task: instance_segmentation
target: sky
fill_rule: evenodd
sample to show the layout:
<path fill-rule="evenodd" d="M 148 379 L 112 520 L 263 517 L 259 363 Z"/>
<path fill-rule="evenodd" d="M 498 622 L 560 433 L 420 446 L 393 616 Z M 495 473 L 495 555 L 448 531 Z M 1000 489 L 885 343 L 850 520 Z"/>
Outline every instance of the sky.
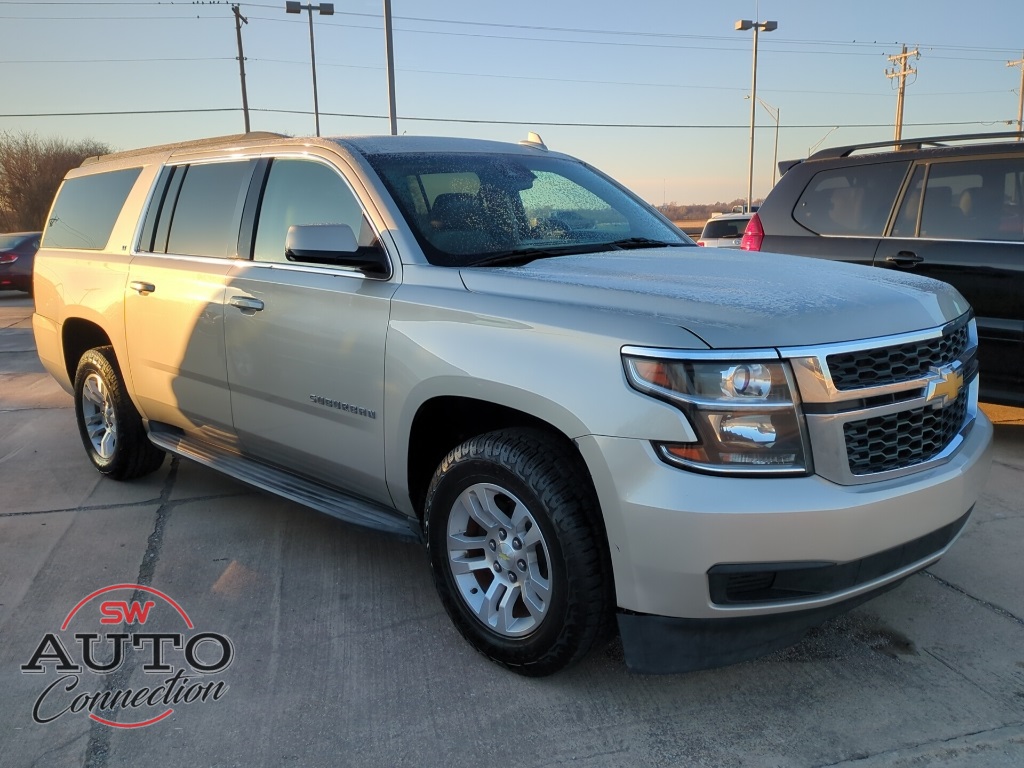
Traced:
<path fill-rule="evenodd" d="M 1017 0 L 932 1 L 915 3 L 869 0 L 846 3 L 804 0 L 634 0 L 625 3 L 602 0 L 392 0 L 398 132 L 517 141 L 536 130 L 550 148 L 580 157 L 607 172 L 655 205 L 726 202 L 747 197 L 754 33 L 733 28 L 738 19 L 778 21 L 778 29 L 758 35 L 753 196 L 759 199 L 772 187 L 778 110 L 778 160 L 805 157 L 812 148 L 894 138 L 897 81 L 885 75 L 904 44 L 921 55 L 908 59 L 903 138 L 1014 130 L 1018 110 L 1022 68 L 1007 63 L 1024 58 L 1024 2 Z M 184 0 L 0 0 L 1 132 L 100 142 L 121 149 L 242 132 L 244 124 L 235 24 L 231 3 Z M 383 0 L 340 0 L 333 16 L 313 15 L 320 125 L 323 136 L 389 133 Z M 308 14 L 286 15 L 284 0 L 239 2 L 251 129 L 311 136 L 315 131 Z"/>

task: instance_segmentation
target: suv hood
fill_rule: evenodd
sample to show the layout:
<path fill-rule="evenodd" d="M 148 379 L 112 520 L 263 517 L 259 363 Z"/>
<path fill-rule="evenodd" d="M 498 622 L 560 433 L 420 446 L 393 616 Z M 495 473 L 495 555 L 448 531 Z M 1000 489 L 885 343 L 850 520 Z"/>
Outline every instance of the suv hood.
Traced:
<path fill-rule="evenodd" d="M 466 288 L 472 292 L 519 297 L 626 312 L 682 327 L 701 338 L 712 348 L 741 348 L 797 346 L 847 341 L 925 329 L 941 325 L 969 311 L 969 305 L 956 290 L 944 283 L 891 270 L 776 254 L 687 247 L 607 252 L 540 259 L 522 267 L 466 268 L 460 271 Z"/>

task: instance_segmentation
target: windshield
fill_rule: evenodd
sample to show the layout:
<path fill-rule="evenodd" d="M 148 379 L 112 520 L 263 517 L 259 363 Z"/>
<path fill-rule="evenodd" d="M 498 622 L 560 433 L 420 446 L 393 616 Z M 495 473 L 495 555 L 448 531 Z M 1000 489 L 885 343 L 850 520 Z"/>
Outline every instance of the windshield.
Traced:
<path fill-rule="evenodd" d="M 368 159 L 394 198 L 431 264 L 443 266 L 514 263 L 516 255 L 539 257 L 614 249 L 626 240 L 629 247 L 656 247 L 662 245 L 692 245 L 692 241 L 621 187 L 577 160 L 539 155 L 487 153 L 398 153 L 369 155 Z"/>

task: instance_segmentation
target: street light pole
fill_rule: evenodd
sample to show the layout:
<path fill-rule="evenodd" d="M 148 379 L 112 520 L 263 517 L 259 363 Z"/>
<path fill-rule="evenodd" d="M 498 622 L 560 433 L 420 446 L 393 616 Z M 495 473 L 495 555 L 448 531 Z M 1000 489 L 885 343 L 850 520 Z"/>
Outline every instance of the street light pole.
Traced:
<path fill-rule="evenodd" d="M 773 160 L 773 170 L 772 187 L 774 187 L 776 182 L 776 174 L 778 166 L 777 160 L 778 154 L 778 146 L 781 108 L 772 106 L 759 97 L 756 99 L 765 109 L 776 124 Z M 749 98 L 749 95 L 743 98 Z"/>
<path fill-rule="evenodd" d="M 834 132 L 839 129 L 839 126 L 835 126 L 828 131 L 822 138 L 808 149 L 808 157 L 810 157 L 817 148 Z"/>
<path fill-rule="evenodd" d="M 314 39 L 312 13 L 316 10 L 322 15 L 334 15 L 334 3 L 321 3 L 317 5 L 308 4 L 304 5 L 296 0 L 287 0 L 286 5 L 286 12 L 298 14 L 303 10 L 308 11 L 311 57 L 312 77 L 314 108 L 316 136 L 320 137 L 320 129 L 316 72 Z"/>
<path fill-rule="evenodd" d="M 752 189 L 754 154 L 754 141 L 756 117 L 756 86 L 758 39 L 760 31 L 768 32 L 773 31 L 778 27 L 777 21 L 753 21 L 744 19 L 735 22 L 735 30 L 742 31 L 753 29 L 753 43 L 751 101 L 748 172 L 747 203 L 747 212 L 751 212 L 752 202 Z"/>

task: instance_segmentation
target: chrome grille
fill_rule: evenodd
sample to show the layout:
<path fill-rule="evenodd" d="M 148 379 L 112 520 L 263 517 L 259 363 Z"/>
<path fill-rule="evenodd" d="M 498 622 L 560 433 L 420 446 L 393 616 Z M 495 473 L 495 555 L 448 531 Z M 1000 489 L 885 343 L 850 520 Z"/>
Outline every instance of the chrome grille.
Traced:
<path fill-rule="evenodd" d="M 923 341 L 832 355 L 827 355 L 827 362 L 835 387 L 841 391 L 891 384 L 914 379 L 928 374 L 931 370 L 948 364 L 960 358 L 969 345 L 968 323 L 966 319 L 956 325 L 948 327 L 942 336 Z"/>
<path fill-rule="evenodd" d="M 908 467 L 925 462 L 939 455 L 959 432 L 965 421 L 968 403 L 968 392 L 965 388 L 953 403 L 942 410 L 927 406 L 887 415 L 849 422 L 844 425 L 847 452 L 851 473 L 859 476 Z"/>
<path fill-rule="evenodd" d="M 779 349 L 781 356 L 790 361 L 800 394 L 815 474 L 842 485 L 855 485 L 904 476 L 927 469 L 949 460 L 977 418 L 977 329 L 971 314 L 967 314 L 941 327 L 855 342 Z"/>

